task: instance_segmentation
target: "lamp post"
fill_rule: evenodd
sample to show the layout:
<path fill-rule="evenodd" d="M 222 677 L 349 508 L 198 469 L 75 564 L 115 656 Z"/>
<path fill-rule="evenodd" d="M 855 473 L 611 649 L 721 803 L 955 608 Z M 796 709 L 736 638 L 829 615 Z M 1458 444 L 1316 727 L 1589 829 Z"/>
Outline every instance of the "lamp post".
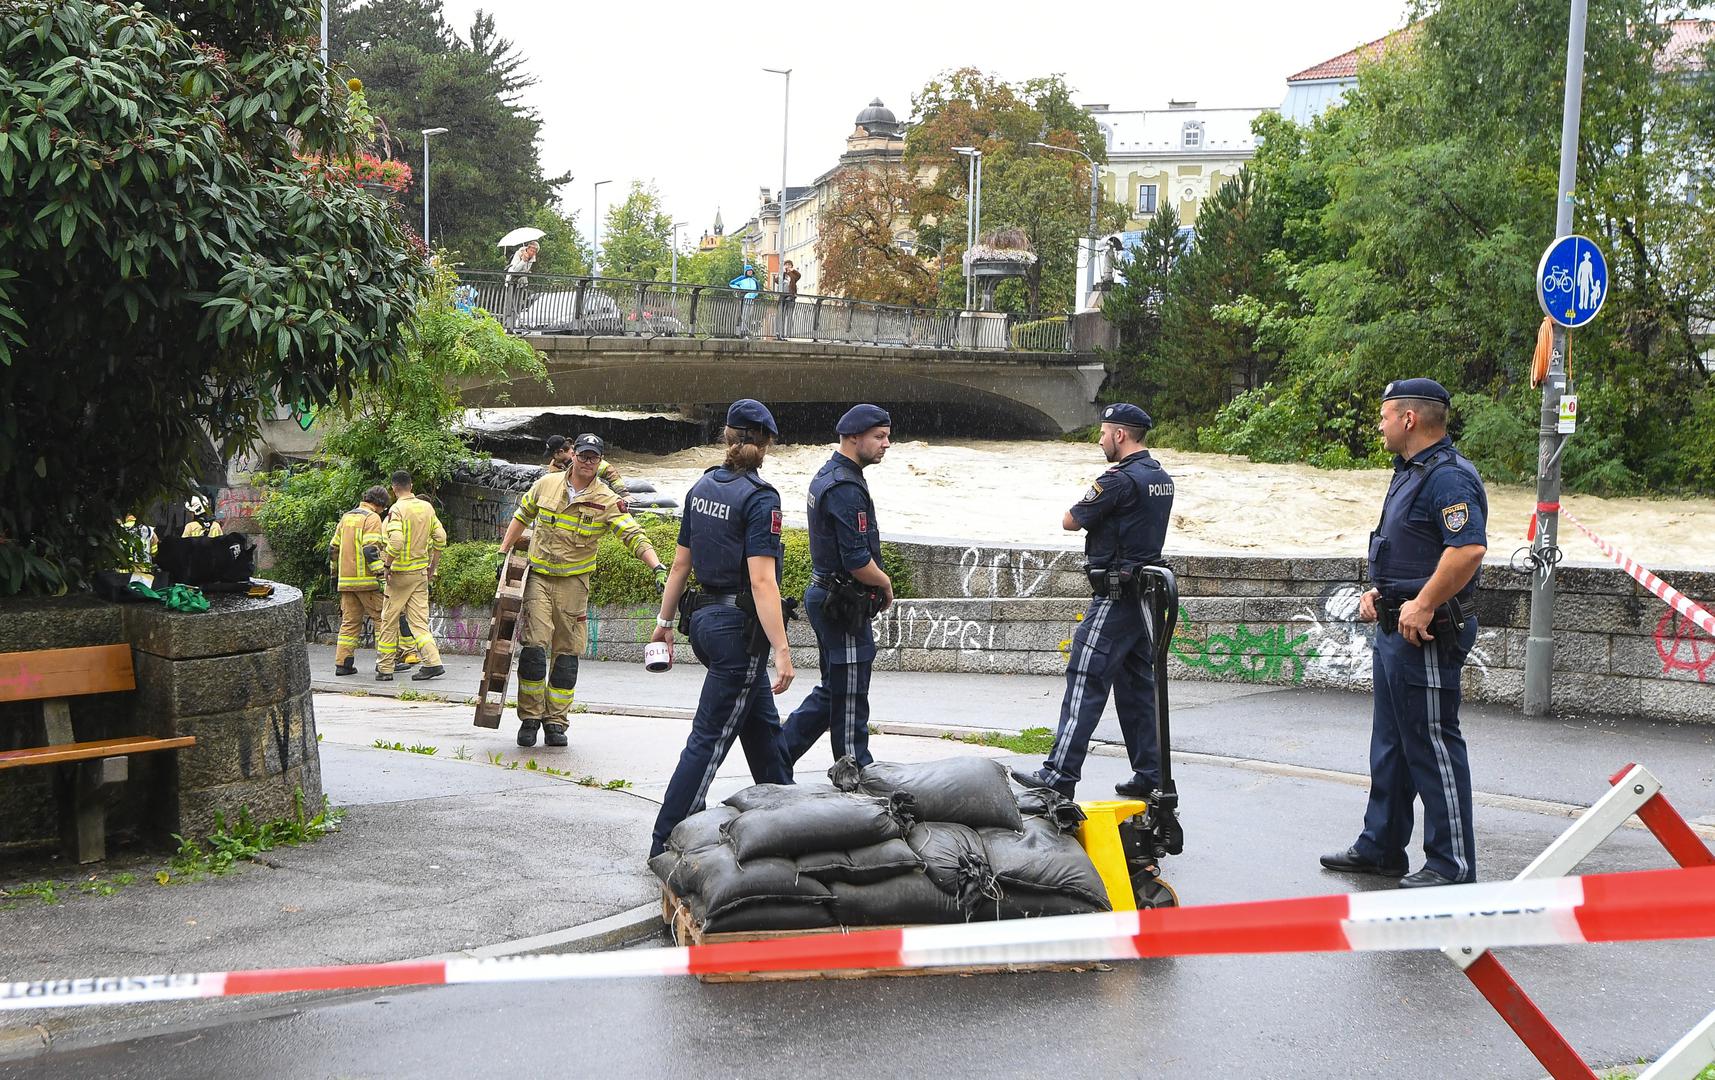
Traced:
<path fill-rule="evenodd" d="M 780 69 L 762 68 L 765 72 L 779 74 L 784 76 L 781 185 L 779 196 L 779 221 L 777 233 L 777 260 L 775 271 L 777 275 L 783 274 L 785 245 L 785 220 L 786 208 L 788 128 L 791 69 Z M 778 277 L 775 283 L 777 290 L 783 286 Z"/>
<path fill-rule="evenodd" d="M 673 222 L 671 226 L 672 239 L 671 256 L 671 268 L 670 279 L 671 283 L 677 284 L 677 237 L 679 229 L 689 224 L 688 222 Z"/>
<path fill-rule="evenodd" d="M 1038 141 L 1027 144 L 1034 147 L 1075 154 L 1082 157 L 1089 163 L 1091 180 L 1090 197 L 1089 248 L 1086 259 L 1084 306 L 1088 306 L 1094 293 L 1096 248 L 1098 236 L 1099 167 L 1090 154 L 1078 148 L 1064 147 Z"/>
<path fill-rule="evenodd" d="M 591 271 L 593 275 L 599 272 L 599 188 L 603 185 L 611 182 L 611 179 L 593 182 L 592 187 L 592 217 L 591 221 L 592 239 L 592 256 Z"/>
<path fill-rule="evenodd" d="M 967 197 L 967 239 L 964 259 L 966 284 L 965 309 L 969 310 L 973 307 L 974 287 L 970 272 L 970 251 L 975 245 L 980 232 L 981 165 L 982 151 L 974 147 L 964 146 L 950 148 L 955 152 L 968 158 Z"/>
<path fill-rule="evenodd" d="M 430 217 L 430 174 L 429 167 L 430 161 L 429 140 L 431 136 L 445 133 L 450 129 L 443 127 L 436 127 L 421 130 L 423 141 L 423 238 L 425 245 L 429 245 Z"/>

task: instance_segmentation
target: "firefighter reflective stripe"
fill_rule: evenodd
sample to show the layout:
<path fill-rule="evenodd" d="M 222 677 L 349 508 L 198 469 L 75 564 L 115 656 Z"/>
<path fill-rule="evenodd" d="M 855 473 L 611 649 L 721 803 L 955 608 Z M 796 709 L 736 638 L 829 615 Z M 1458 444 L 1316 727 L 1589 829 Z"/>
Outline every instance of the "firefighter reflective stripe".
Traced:
<path fill-rule="evenodd" d="M 360 506 L 345 513 L 338 524 L 330 550 L 330 556 L 337 569 L 339 591 L 367 591 L 379 589 L 382 570 L 379 557 L 382 540 L 382 520 L 378 514 L 366 506 Z"/>
<path fill-rule="evenodd" d="M 389 569 L 396 573 L 427 569 L 432 555 L 446 547 L 446 535 L 432 505 L 412 494 L 400 499 L 390 512 L 385 525 L 386 549 L 390 560 Z"/>

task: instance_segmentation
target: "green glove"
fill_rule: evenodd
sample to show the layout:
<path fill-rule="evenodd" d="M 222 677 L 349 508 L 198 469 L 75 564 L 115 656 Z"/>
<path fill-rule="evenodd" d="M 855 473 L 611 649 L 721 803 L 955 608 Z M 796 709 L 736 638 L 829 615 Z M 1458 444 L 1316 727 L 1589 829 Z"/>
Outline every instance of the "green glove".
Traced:
<path fill-rule="evenodd" d="M 653 570 L 658 595 L 664 594 L 665 589 L 669 574 L 669 568 L 665 565 L 657 565 Z"/>

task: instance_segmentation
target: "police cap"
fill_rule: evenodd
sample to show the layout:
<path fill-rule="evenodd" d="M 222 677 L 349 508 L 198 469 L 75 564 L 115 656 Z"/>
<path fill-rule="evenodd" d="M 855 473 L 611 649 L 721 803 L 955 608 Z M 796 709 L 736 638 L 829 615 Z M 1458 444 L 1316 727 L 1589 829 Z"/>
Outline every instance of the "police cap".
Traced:
<path fill-rule="evenodd" d="M 1101 419 L 1103 423 L 1111 423 L 1140 428 L 1147 430 L 1153 426 L 1152 418 L 1140 407 L 1127 403 L 1118 403 L 1107 406 L 1103 411 Z"/>
<path fill-rule="evenodd" d="M 748 398 L 735 401 L 729 408 L 726 418 L 726 426 L 738 429 L 763 429 L 771 435 L 778 436 L 778 431 L 773 417 L 767 408 L 757 400 Z"/>
<path fill-rule="evenodd" d="M 1382 400 L 1408 399 L 1422 399 L 1438 402 L 1444 405 L 1450 405 L 1450 396 L 1447 390 L 1437 381 L 1427 378 L 1410 378 L 1390 382 L 1385 388 Z"/>
<path fill-rule="evenodd" d="M 605 445 L 603 440 L 598 436 L 592 433 L 584 433 L 577 436 L 574 445 L 574 453 L 580 454 L 591 449 L 599 455 L 605 455 Z"/>
<path fill-rule="evenodd" d="M 858 404 L 849 409 L 837 422 L 836 433 L 842 436 L 857 435 L 877 426 L 891 426 L 892 422 L 888 412 L 872 404 Z"/>

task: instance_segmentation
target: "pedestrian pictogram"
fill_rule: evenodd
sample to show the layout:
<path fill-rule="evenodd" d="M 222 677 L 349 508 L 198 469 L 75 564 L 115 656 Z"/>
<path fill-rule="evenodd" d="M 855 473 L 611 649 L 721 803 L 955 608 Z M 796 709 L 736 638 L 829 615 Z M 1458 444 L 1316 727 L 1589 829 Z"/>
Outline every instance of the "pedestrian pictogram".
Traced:
<path fill-rule="evenodd" d="M 1605 259 L 1596 244 L 1585 237 L 1574 234 L 1561 237 L 1549 246 L 1540 260 L 1537 276 L 1537 295 L 1543 311 L 1556 323 L 1571 329 L 1586 324 L 1596 316 L 1607 296 L 1609 281 Z"/>

